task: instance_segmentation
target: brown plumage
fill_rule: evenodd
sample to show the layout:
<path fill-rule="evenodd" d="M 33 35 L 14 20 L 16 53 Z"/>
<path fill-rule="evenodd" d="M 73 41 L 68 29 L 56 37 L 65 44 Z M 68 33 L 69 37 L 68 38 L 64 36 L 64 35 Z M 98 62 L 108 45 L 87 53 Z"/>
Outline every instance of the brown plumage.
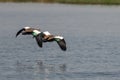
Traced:
<path fill-rule="evenodd" d="M 66 51 L 67 50 L 66 43 L 63 37 L 62 36 L 58 36 L 52 35 L 47 31 L 43 32 L 40 32 L 40 29 L 38 29 L 27 27 L 25 27 L 23 28 L 17 32 L 16 37 L 21 33 L 23 34 L 21 35 L 33 35 L 34 36 L 39 47 L 43 47 L 43 42 L 51 42 L 56 41 L 59 46 L 61 49 L 61 50 Z"/>

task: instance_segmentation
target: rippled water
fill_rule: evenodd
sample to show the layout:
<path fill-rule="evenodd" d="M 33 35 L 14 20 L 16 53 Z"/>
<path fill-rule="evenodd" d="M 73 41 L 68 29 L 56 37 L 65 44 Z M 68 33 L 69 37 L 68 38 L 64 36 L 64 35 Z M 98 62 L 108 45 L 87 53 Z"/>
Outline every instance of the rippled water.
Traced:
<path fill-rule="evenodd" d="M 77 5 L 73 5 L 51 4 L 41 4 L 25 3 L 27 4 L 21 3 L 0 3 L 0 59 L 0 79 L 3 80 L 119 80 L 120 78 L 120 30 L 120 6 L 105 6 Z M 47 30 L 52 33 L 57 35 L 58 34 L 64 36 L 67 43 L 67 48 L 68 48 L 66 52 L 60 50 L 56 42 L 50 43 L 45 43 L 43 48 L 38 47 L 35 40 L 30 36 L 23 36 L 21 35 L 17 38 L 15 38 L 15 35 L 18 30 L 26 26 L 33 26 L 39 28 L 43 31 Z"/>

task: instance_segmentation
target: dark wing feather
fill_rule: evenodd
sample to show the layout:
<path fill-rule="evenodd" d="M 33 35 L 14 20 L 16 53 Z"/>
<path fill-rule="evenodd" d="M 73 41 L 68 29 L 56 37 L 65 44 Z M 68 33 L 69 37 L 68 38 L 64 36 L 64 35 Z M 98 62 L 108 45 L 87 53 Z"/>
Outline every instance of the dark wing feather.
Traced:
<path fill-rule="evenodd" d="M 60 48 L 64 51 L 66 51 L 67 50 L 66 45 L 66 43 L 64 39 L 57 41 L 58 44 Z"/>
<path fill-rule="evenodd" d="M 63 38 L 62 40 L 66 45 L 66 42 Z"/>
<path fill-rule="evenodd" d="M 42 47 L 42 38 L 40 34 L 36 36 L 35 37 L 35 38 L 39 47 Z"/>
<path fill-rule="evenodd" d="M 23 31 L 26 29 L 23 28 L 17 32 L 16 37 Z"/>

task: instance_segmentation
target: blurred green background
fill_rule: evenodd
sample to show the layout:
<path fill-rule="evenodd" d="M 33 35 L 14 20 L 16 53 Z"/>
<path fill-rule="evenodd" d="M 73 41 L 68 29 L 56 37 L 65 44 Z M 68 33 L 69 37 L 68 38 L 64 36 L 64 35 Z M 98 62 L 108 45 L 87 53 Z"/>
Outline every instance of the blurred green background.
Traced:
<path fill-rule="evenodd" d="M 109 4 L 107 5 L 112 4 L 118 5 L 119 3 L 120 5 L 120 0 L 0 0 L 0 2 L 36 2 L 49 3 L 63 3 L 76 4 Z"/>

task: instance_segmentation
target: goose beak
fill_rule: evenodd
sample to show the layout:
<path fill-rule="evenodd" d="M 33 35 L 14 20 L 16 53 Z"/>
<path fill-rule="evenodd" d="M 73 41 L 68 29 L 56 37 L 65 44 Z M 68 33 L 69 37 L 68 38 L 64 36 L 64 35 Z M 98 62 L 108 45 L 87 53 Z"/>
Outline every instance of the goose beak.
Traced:
<path fill-rule="evenodd" d="M 22 33 L 22 31 L 26 30 L 23 28 L 21 29 L 17 32 L 16 37 L 21 33 Z"/>

